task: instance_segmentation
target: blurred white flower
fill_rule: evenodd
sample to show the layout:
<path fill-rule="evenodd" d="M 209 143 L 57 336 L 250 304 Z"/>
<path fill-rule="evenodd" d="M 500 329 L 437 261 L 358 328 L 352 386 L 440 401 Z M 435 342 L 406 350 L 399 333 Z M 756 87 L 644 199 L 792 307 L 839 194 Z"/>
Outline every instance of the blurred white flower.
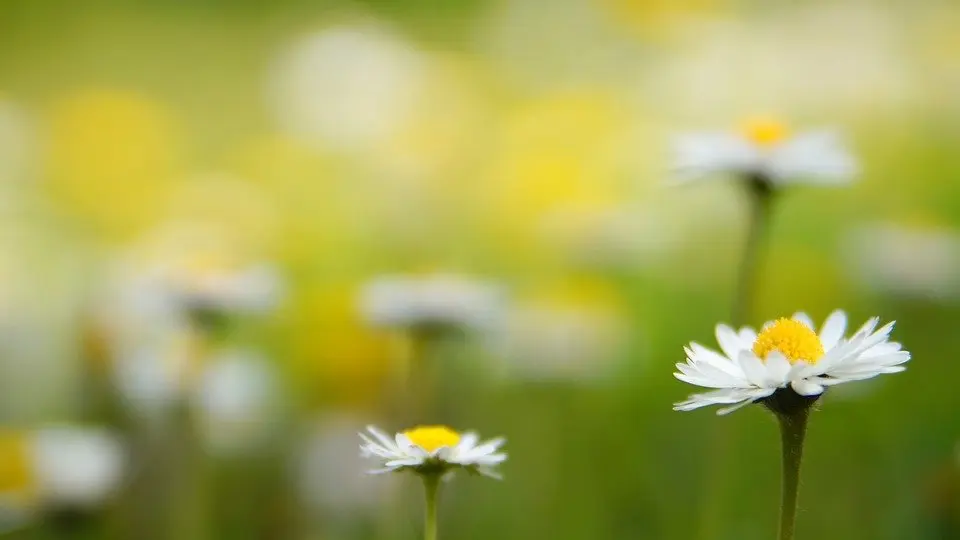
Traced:
<path fill-rule="evenodd" d="M 784 124 L 769 118 L 756 118 L 747 121 L 738 132 L 688 133 L 676 137 L 673 146 L 673 167 L 677 180 L 684 181 L 725 174 L 752 180 L 760 180 L 774 185 L 797 184 L 838 184 L 850 182 L 857 172 L 857 163 L 844 147 L 839 137 L 831 131 L 816 131 L 791 135 Z"/>
<path fill-rule="evenodd" d="M 489 15 L 482 21 L 479 38 L 485 58 L 495 63 L 495 68 L 513 83 L 540 91 L 547 88 L 571 87 L 595 84 L 599 81 L 618 81 L 630 76 L 630 70 L 623 67 L 643 52 L 643 45 L 625 35 L 602 3 L 578 0 L 552 0 L 549 9 L 543 9 L 543 3 L 537 0 L 508 0 L 495 3 Z"/>
<path fill-rule="evenodd" d="M 195 397 L 196 415 L 203 442 L 211 453 L 223 455 L 241 453 L 261 448 L 268 440 L 276 419 L 275 414 L 278 397 L 275 378 L 270 365 L 256 354 L 241 350 L 232 350 L 221 353 L 209 360 L 200 378 Z"/>
<path fill-rule="evenodd" d="M 126 453 L 118 436 L 107 430 L 81 427 L 55 426 L 25 432 L 7 431 L 0 433 L 0 459 L 3 465 L 0 469 L 0 526 L 5 528 L 19 525 L 40 511 L 58 509 L 91 510 L 107 502 L 120 488 L 127 462 Z"/>
<path fill-rule="evenodd" d="M 236 269 L 172 269 L 167 286 L 172 294 L 190 309 L 195 309 L 229 314 L 244 313 L 263 313 L 275 307 L 281 293 L 280 279 L 275 269 L 265 263 Z"/>
<path fill-rule="evenodd" d="M 335 412 L 323 415 L 309 428 L 299 460 L 297 482 L 306 505 L 313 512 L 335 517 L 350 516 L 367 513 L 374 514 L 379 512 L 391 489 L 389 483 L 374 480 L 364 474 L 369 468 L 368 462 L 357 453 L 357 427 L 363 425 L 363 421 L 350 412 Z"/>
<path fill-rule="evenodd" d="M 507 317 L 503 330 L 492 345 L 504 362 L 504 371 L 507 376 L 528 380 L 549 381 L 553 380 L 582 382 L 599 381 L 610 375 L 625 353 L 629 340 L 625 321 L 614 312 L 598 306 L 569 304 L 553 305 L 533 305 L 516 307 Z"/>
<path fill-rule="evenodd" d="M 388 139 L 413 111 L 422 84 L 423 60 L 420 53 L 414 47 L 376 25 L 355 25 L 329 28 L 302 39 L 280 57 L 269 80 L 271 104 L 283 129 L 310 142 L 316 142 L 330 148 L 351 151 L 365 148 Z"/>
<path fill-rule="evenodd" d="M 177 328 L 169 327 L 149 336 L 139 333 L 122 335 L 108 345 L 112 358 L 115 383 L 120 394 L 134 410 L 149 417 L 162 413 L 185 397 L 195 383 L 203 361 L 202 343 L 195 331 L 188 327 Z M 136 341 L 138 337 L 144 341 Z"/>
<path fill-rule="evenodd" d="M 930 79 L 911 51 L 899 11 L 871 2 L 841 1 L 825 4 L 796 4 L 743 17 L 720 19 L 700 26 L 679 46 L 672 47 L 639 73 L 643 79 L 640 93 L 648 103 L 655 103 L 689 119 L 714 119 L 751 110 L 784 110 L 801 117 L 876 117 L 876 111 L 908 106 L 928 97 L 930 93 L 923 84 Z"/>
<path fill-rule="evenodd" d="M 841 245 L 840 255 L 852 282 L 882 293 L 899 296 L 937 300 L 956 300 L 960 295 L 960 235 L 951 230 L 909 227 L 889 223 L 863 226 L 849 232 Z"/>
<path fill-rule="evenodd" d="M 125 451 L 118 437 L 107 430 L 67 427 L 55 427 L 40 430 L 34 436 L 33 444 L 35 472 L 42 501 L 48 505 L 87 508 L 92 508 L 105 502 L 119 489 L 126 463 Z"/>
<path fill-rule="evenodd" d="M 359 306 L 361 314 L 371 325 L 403 329 L 420 328 L 449 327 L 484 330 L 497 322 L 502 313 L 504 302 L 504 293 L 498 285 L 452 274 L 432 274 L 420 277 L 416 276 L 387 275 L 376 278 L 367 284 L 360 293 Z"/>

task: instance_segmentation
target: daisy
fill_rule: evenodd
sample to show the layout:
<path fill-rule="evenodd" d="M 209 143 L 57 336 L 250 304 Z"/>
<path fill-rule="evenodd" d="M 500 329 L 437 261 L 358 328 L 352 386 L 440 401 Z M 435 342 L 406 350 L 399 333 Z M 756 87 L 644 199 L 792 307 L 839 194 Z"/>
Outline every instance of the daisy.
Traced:
<path fill-rule="evenodd" d="M 677 364 L 676 378 L 695 385 L 717 390 L 695 395 L 675 405 L 674 410 L 687 411 L 710 405 L 727 405 L 718 414 L 726 414 L 754 402 L 762 402 L 774 409 L 790 403 L 808 404 L 831 386 L 905 370 L 902 364 L 910 360 L 910 353 L 901 349 L 901 344 L 887 340 L 895 323 L 891 322 L 876 330 L 880 318 L 871 318 L 849 338 L 843 338 L 847 325 L 847 315 L 838 309 L 826 319 L 818 335 L 810 318 L 804 313 L 766 323 L 759 334 L 750 327 L 743 327 L 739 332 L 723 324 L 716 326 L 716 335 L 722 354 L 692 342 L 686 349 L 687 362 Z"/>
<path fill-rule="evenodd" d="M 0 530 L 6 530 L 23 524 L 45 512 L 64 510 L 83 512 L 92 511 L 106 503 L 121 488 L 127 459 L 126 452 L 119 437 L 112 432 L 104 429 L 63 426 L 51 426 L 28 431 L 0 430 L 0 455 L 3 465 L 0 469 Z"/>
<path fill-rule="evenodd" d="M 398 275 L 378 277 L 367 284 L 360 294 L 359 309 L 364 318 L 373 326 L 403 329 L 456 328 L 483 329 L 488 328 L 497 321 L 503 307 L 503 296 L 501 288 L 497 285 L 453 274 L 433 274 L 424 276 L 406 276 Z"/>
<path fill-rule="evenodd" d="M 367 426 L 370 435 L 359 433 L 363 443 L 360 447 L 362 456 L 375 458 L 380 461 L 382 467 L 369 472 L 375 474 L 410 470 L 423 476 L 444 476 L 458 469 L 479 473 L 497 479 L 501 478 L 495 468 L 507 458 L 505 453 L 499 451 L 505 440 L 498 438 L 481 443 L 477 434 L 473 432 L 460 433 L 446 426 L 419 426 L 399 433 L 392 438 L 374 426 Z"/>
<path fill-rule="evenodd" d="M 692 180 L 716 174 L 729 174 L 775 186 L 800 183 L 825 185 L 849 183 L 858 170 L 856 161 L 845 148 L 837 134 L 828 130 L 811 131 L 792 135 L 785 124 L 771 118 L 755 118 L 746 121 L 737 131 L 693 133 L 678 136 L 673 145 L 675 174 L 679 180 Z"/>
<path fill-rule="evenodd" d="M 499 451 L 505 440 L 500 438 L 480 443 L 477 433 L 469 432 L 461 434 L 448 427 L 438 426 L 418 426 L 399 433 L 392 438 L 372 425 L 367 427 L 369 434 L 359 433 L 364 443 L 360 445 L 361 456 L 376 458 L 383 467 L 369 472 L 375 474 L 410 470 L 419 475 L 423 483 L 425 498 L 425 515 L 424 540 L 437 540 L 437 508 L 438 494 L 441 481 L 448 478 L 458 469 L 500 479 L 496 467 L 507 458 L 506 454 Z"/>

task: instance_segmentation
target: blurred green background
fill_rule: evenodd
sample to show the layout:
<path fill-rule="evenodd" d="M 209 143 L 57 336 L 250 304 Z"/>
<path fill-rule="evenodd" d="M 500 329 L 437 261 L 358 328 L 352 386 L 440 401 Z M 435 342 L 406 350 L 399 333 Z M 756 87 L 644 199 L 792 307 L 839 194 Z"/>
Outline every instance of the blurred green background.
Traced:
<path fill-rule="evenodd" d="M 836 307 L 847 310 L 855 324 L 873 315 L 898 322 L 894 335 L 914 357 L 905 374 L 829 390 L 811 424 L 803 475 L 798 539 L 960 539 L 960 399 L 953 384 L 960 333 L 960 7 L 956 2 L 664 0 L 87 1 L 0 1 L 0 420 L 0 520 L 12 538 L 178 538 L 407 539 L 420 535 L 421 492 L 414 478 L 364 478 L 355 433 L 369 422 L 396 432 L 414 423 L 442 423 L 508 438 L 504 483 L 461 477 L 443 493 L 440 531 L 443 539 L 626 538 L 745 540 L 772 538 L 778 509 L 779 441 L 774 421 L 758 406 L 727 417 L 670 411 L 692 389 L 670 376 L 690 339 L 713 347 L 713 326 L 728 320 L 747 219 L 745 195 L 732 180 L 669 188 L 669 137 L 688 130 L 724 129 L 753 114 L 776 114 L 796 129 L 831 125 L 843 132 L 863 171 L 852 187 L 791 189 L 778 199 L 751 323 L 804 310 L 820 320 Z M 426 334 L 371 325 L 359 301 L 368 283 L 386 275 L 428 276 L 446 273 L 497 285 L 505 298 L 492 327 Z M 123 449 L 111 461 L 83 442 L 41 444 L 51 429 L 104 435 Z"/>

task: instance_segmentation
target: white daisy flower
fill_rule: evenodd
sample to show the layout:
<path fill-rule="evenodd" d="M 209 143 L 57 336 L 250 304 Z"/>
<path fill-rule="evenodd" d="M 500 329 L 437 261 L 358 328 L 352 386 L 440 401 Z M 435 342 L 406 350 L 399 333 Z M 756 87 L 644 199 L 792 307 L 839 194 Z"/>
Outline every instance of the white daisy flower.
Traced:
<path fill-rule="evenodd" d="M 881 374 L 901 372 L 906 368 L 901 365 L 910 359 L 909 352 L 902 350 L 899 343 L 887 341 L 895 323 L 889 323 L 877 330 L 879 318 L 871 318 L 849 338 L 844 338 L 847 322 L 846 314 L 838 309 L 829 315 L 818 335 L 810 318 L 801 312 L 793 316 L 766 323 L 759 334 L 750 327 L 743 327 L 739 332 L 723 324 L 716 325 L 716 335 L 722 354 L 692 342 L 686 349 L 687 363 L 677 363 L 678 372 L 673 375 L 684 382 L 717 390 L 692 396 L 687 400 L 676 404 L 674 410 L 687 411 L 710 405 L 730 405 L 720 410 L 718 414 L 726 414 L 749 404 L 769 398 L 782 389 L 791 389 L 799 396 L 815 399 L 830 386 L 852 381 L 868 379 Z"/>
<path fill-rule="evenodd" d="M 507 458 L 506 454 L 499 451 L 506 439 L 498 438 L 480 443 L 478 435 L 473 432 L 460 433 L 446 426 L 420 426 L 398 433 L 392 438 L 374 426 L 368 426 L 367 430 L 371 436 L 363 433 L 359 434 L 363 442 L 360 447 L 362 456 L 376 458 L 383 467 L 369 472 L 373 474 L 410 470 L 422 475 L 445 475 L 458 469 L 479 473 L 497 479 L 501 478 L 495 468 Z"/>
<path fill-rule="evenodd" d="M 225 456 L 256 452 L 263 449 L 269 443 L 276 412 L 274 404 L 278 396 L 272 365 L 255 352 L 242 349 L 234 349 L 224 351 L 207 360 L 207 364 L 199 378 L 194 397 L 196 419 L 203 444 L 212 455 Z"/>
<path fill-rule="evenodd" d="M 499 319 L 503 306 L 503 296 L 501 288 L 494 284 L 452 274 L 434 274 L 425 276 L 381 276 L 368 283 L 361 292 L 359 301 L 361 314 L 371 325 L 402 329 L 440 327 L 483 329 L 488 328 Z"/>
<path fill-rule="evenodd" d="M 191 309 L 209 310 L 227 313 L 263 313 L 275 307 L 281 295 L 281 282 L 276 269 L 267 264 L 259 264 L 243 268 L 231 269 L 206 269 L 173 275 L 169 284 L 172 293 Z"/>
<path fill-rule="evenodd" d="M 0 531 L 21 525 L 41 512 L 63 509 L 90 510 L 105 503 L 120 489 L 127 461 L 126 452 L 119 437 L 111 431 L 101 429 L 63 426 L 47 427 L 25 432 L 4 430 L 0 432 L 0 458 L 4 465 L 0 469 Z"/>
<path fill-rule="evenodd" d="M 960 234 L 953 229 L 905 226 L 893 223 L 881 223 L 861 226 L 849 232 L 838 250 L 852 281 L 869 290 L 900 297 L 948 302 L 960 300 Z"/>
<path fill-rule="evenodd" d="M 731 174 L 750 179 L 761 180 L 772 185 L 783 185 L 801 183 L 826 185 L 848 183 L 856 175 L 858 168 L 856 161 L 845 148 L 837 133 L 826 130 L 813 131 L 791 135 L 787 127 L 775 119 L 757 118 L 746 121 L 739 130 L 731 132 L 693 133 L 678 136 L 673 144 L 674 162 L 673 167 L 678 180 L 691 180 L 715 174 Z"/>

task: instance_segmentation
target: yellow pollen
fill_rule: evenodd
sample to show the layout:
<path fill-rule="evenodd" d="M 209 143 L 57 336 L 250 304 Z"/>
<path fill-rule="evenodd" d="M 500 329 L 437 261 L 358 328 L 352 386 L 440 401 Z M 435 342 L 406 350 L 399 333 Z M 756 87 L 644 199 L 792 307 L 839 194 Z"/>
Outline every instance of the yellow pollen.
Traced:
<path fill-rule="evenodd" d="M 773 351 L 779 351 L 792 363 L 802 360 L 811 364 L 816 363 L 825 353 L 823 346 L 817 334 L 805 324 L 792 319 L 780 318 L 767 328 L 760 332 L 753 346 L 753 351 L 761 360 L 765 360 L 768 354 Z"/>
<path fill-rule="evenodd" d="M 778 144 L 788 137 L 789 131 L 787 127 L 781 122 L 773 118 L 767 117 L 755 117 L 743 122 L 740 127 L 740 133 L 748 140 L 761 147 L 770 147 Z"/>
<path fill-rule="evenodd" d="M 426 451 L 431 453 L 442 447 L 454 447 L 460 442 L 460 436 L 457 432 L 450 428 L 445 426 L 418 426 L 411 429 L 404 431 L 404 435 L 414 444 Z"/>

